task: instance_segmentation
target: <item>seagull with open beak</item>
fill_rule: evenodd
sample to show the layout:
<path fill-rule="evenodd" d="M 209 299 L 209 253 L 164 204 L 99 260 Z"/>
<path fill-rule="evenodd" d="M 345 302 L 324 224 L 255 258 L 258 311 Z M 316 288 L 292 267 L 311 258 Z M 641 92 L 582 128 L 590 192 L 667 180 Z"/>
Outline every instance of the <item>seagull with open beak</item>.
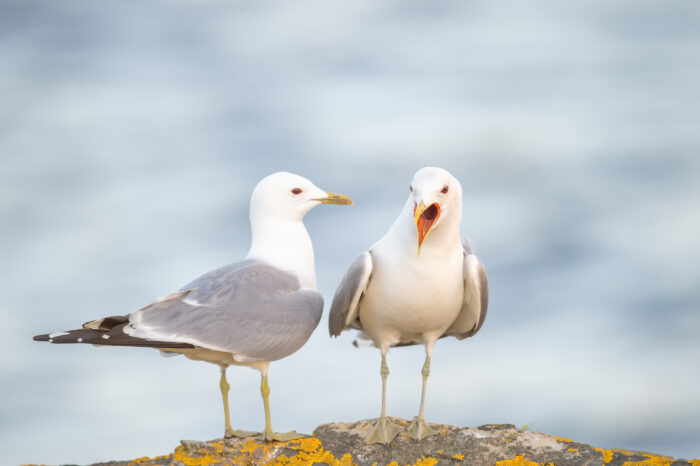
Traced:
<path fill-rule="evenodd" d="M 484 266 L 467 245 L 461 243 L 459 227 L 461 217 L 462 189 L 459 181 L 443 168 L 426 167 L 417 172 L 410 184 L 410 193 L 401 213 L 389 231 L 367 251 L 360 254 L 353 262 L 338 286 L 332 303 L 329 321 L 330 335 L 336 336 L 346 329 L 362 330 L 361 337 L 369 339 L 381 351 L 382 408 L 380 417 L 366 439 L 367 443 L 389 443 L 402 429 L 386 417 L 386 384 L 389 371 L 385 356 L 391 347 L 424 344 L 426 356 L 422 371 L 423 384 L 419 413 L 407 429 L 407 435 L 418 440 L 437 433 L 425 422 L 424 411 L 426 387 L 434 344 L 440 338 L 453 335 L 460 340 L 473 335 L 480 329 L 486 316 L 488 300 L 488 284 Z"/>

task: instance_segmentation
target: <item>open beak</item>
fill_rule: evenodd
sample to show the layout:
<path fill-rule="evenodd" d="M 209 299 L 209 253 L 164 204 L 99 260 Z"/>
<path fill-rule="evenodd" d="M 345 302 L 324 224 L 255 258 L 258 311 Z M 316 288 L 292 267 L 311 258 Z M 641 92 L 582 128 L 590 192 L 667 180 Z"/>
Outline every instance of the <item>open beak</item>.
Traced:
<path fill-rule="evenodd" d="M 421 200 L 420 204 L 414 204 L 414 221 L 417 229 L 418 239 L 418 255 L 420 256 L 422 245 L 440 216 L 440 208 L 438 204 L 434 203 L 429 206 L 425 206 L 424 202 Z"/>
<path fill-rule="evenodd" d="M 326 197 L 318 198 L 312 200 L 321 202 L 323 204 L 328 204 L 349 205 L 353 205 L 353 201 L 348 197 L 342 194 L 337 194 L 328 192 Z"/>

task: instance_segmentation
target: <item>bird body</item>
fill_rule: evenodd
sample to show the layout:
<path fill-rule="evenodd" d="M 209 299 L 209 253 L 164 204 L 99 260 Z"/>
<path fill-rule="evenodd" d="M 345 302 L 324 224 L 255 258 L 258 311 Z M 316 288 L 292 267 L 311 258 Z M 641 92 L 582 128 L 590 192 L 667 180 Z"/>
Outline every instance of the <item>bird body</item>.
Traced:
<path fill-rule="evenodd" d="M 359 317 L 363 330 L 380 347 L 387 348 L 401 344 L 425 344 L 437 340 L 452 324 L 461 310 L 464 287 L 461 273 L 463 266 L 463 250 L 458 236 L 455 241 L 425 245 L 420 256 L 406 253 L 401 247 L 403 243 L 397 236 L 404 235 L 413 222 L 407 215 L 400 215 L 400 221 L 387 234 L 371 248 L 372 266 L 372 279 L 368 284 L 359 312 Z M 406 280 L 405 276 L 411 276 L 412 280 Z M 437 275 L 434 270 L 441 270 Z"/>
<path fill-rule="evenodd" d="M 228 398 L 229 385 L 224 374 L 229 365 L 249 366 L 259 370 L 262 376 L 261 390 L 264 404 L 266 424 L 263 435 L 266 440 L 283 440 L 300 437 L 297 433 L 277 434 L 272 430 L 269 410 L 267 378 L 269 363 L 291 355 L 304 345 L 318 324 L 322 314 L 323 298 L 316 288 L 313 246 L 302 220 L 307 212 L 321 204 L 353 204 L 346 196 L 325 192 L 303 177 L 285 172 L 278 172 L 263 178 L 256 186 L 251 196 L 250 213 L 252 240 L 250 251 L 244 260 L 218 268 L 201 276 L 179 290 L 125 316 L 112 316 L 88 322 L 81 329 L 36 336 L 35 340 L 56 343 L 85 343 L 106 346 L 136 346 L 157 348 L 166 354 L 183 354 L 189 358 L 217 364 L 221 369 L 220 385 L 225 411 L 225 436 L 245 437 L 255 433 L 232 429 L 229 421 Z"/>
<path fill-rule="evenodd" d="M 391 347 L 418 344 L 425 345 L 426 359 L 422 370 L 423 386 L 419 415 L 409 427 L 408 434 L 417 439 L 437 433 L 426 424 L 423 414 L 427 379 L 430 373 L 430 362 L 434 344 L 440 337 L 453 336 L 462 339 L 475 334 L 480 328 L 486 316 L 488 297 L 488 285 L 484 267 L 469 247 L 463 246 L 460 240 L 459 225 L 461 218 L 461 186 L 458 180 L 443 169 L 429 167 L 418 170 L 410 186 L 411 192 L 399 216 L 388 232 L 367 251 L 360 254 L 353 262 L 336 290 L 329 318 L 329 331 L 332 336 L 336 336 L 346 329 L 360 329 L 381 351 L 382 411 L 377 423 L 366 439 L 367 443 L 389 443 L 401 429 L 386 418 L 386 380 L 389 372 L 385 357 Z"/>

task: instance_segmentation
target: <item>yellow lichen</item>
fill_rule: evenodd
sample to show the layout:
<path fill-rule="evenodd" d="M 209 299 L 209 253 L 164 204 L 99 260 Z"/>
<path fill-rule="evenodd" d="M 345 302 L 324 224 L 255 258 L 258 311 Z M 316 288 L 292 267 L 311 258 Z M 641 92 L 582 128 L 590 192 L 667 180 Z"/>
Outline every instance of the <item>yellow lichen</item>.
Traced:
<path fill-rule="evenodd" d="M 625 466 L 667 466 L 672 464 L 674 460 L 669 460 L 665 458 L 655 456 L 641 461 L 628 461 L 622 464 Z"/>
<path fill-rule="evenodd" d="M 290 442 L 290 448 L 299 452 L 299 454 L 289 457 L 283 454 L 268 464 L 277 466 L 298 465 L 302 465 L 318 463 L 323 463 L 332 466 L 351 466 L 355 464 L 350 454 L 346 454 L 342 458 L 338 459 L 329 451 L 324 450 L 320 440 L 316 438 L 308 438 L 306 439 L 294 440 Z"/>
<path fill-rule="evenodd" d="M 434 458 L 430 457 L 426 458 L 427 457 L 422 457 L 421 459 L 417 460 L 417 462 L 412 466 L 433 466 L 438 463 L 438 460 Z"/>
<path fill-rule="evenodd" d="M 574 441 L 570 439 L 562 437 L 555 436 L 551 436 L 558 441 L 563 442 L 574 443 Z"/>
<path fill-rule="evenodd" d="M 691 465 L 692 466 L 700 466 L 700 459 L 692 459 L 694 460 L 690 460 L 689 462 Z"/>
<path fill-rule="evenodd" d="M 600 452 L 603 454 L 603 458 L 604 464 L 606 464 L 613 460 L 614 452 L 610 450 L 606 450 L 599 448 L 594 448 L 595 450 Z"/>
<path fill-rule="evenodd" d="M 530 461 L 525 459 L 524 456 L 516 456 L 515 458 L 508 460 L 503 460 L 496 462 L 496 466 L 540 466 L 537 462 Z"/>
<path fill-rule="evenodd" d="M 455 459 L 460 460 L 460 461 L 464 459 L 465 456 L 462 454 L 456 454 L 452 457 Z"/>
<path fill-rule="evenodd" d="M 211 455 L 205 450 L 201 449 L 197 451 L 198 456 L 191 456 L 188 454 L 183 446 L 178 446 L 175 450 L 173 459 L 181 462 L 188 466 L 207 466 L 216 464 L 221 462 L 225 459 L 218 450 L 215 454 Z"/>

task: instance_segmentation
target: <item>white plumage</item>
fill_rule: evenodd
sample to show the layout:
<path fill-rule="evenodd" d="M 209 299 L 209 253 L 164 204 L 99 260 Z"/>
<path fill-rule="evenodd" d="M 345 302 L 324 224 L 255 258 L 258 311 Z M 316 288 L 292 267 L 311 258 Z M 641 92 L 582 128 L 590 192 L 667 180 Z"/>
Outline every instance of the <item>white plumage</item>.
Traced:
<path fill-rule="evenodd" d="M 322 315 L 323 299 L 316 289 L 313 248 L 302 219 L 309 210 L 321 204 L 353 204 L 346 196 L 325 192 L 304 177 L 279 171 L 261 180 L 252 193 L 250 211 L 252 242 L 250 251 L 245 260 L 224 266 L 200 276 L 177 292 L 169 294 L 128 315 L 107 317 L 86 323 L 81 329 L 36 336 L 35 340 L 57 343 L 81 343 L 115 346 L 140 346 L 160 349 L 162 354 L 182 353 L 191 359 L 217 364 L 221 369 L 220 386 L 224 405 L 225 423 L 225 436 L 247 436 L 255 433 L 232 429 L 229 421 L 227 367 L 231 365 L 249 366 L 259 370 L 262 376 L 261 389 L 265 411 L 265 429 L 262 434 L 266 440 L 282 440 L 300 437 L 297 433 L 277 434 L 271 428 L 267 375 L 270 362 L 289 356 L 303 346 L 316 327 Z"/>
<path fill-rule="evenodd" d="M 426 359 L 422 372 L 424 381 L 420 413 L 409 428 L 408 434 L 418 439 L 434 433 L 425 422 L 423 415 L 425 387 L 430 368 L 430 360 L 435 342 L 443 336 L 455 336 L 461 339 L 475 334 L 484 322 L 488 299 L 488 285 L 484 267 L 470 249 L 463 246 L 460 239 L 461 202 L 462 190 L 459 181 L 444 169 L 428 167 L 417 171 L 410 185 L 411 192 L 399 216 L 388 232 L 367 251 L 357 257 L 342 280 L 336 292 L 331 309 L 329 328 L 331 335 L 337 335 L 346 328 L 360 329 L 381 350 L 383 389 L 382 413 L 375 428 L 367 438 L 367 442 L 388 443 L 401 430 L 385 417 L 385 389 L 388 372 L 385 355 L 392 346 L 419 344 L 425 345 Z"/>

